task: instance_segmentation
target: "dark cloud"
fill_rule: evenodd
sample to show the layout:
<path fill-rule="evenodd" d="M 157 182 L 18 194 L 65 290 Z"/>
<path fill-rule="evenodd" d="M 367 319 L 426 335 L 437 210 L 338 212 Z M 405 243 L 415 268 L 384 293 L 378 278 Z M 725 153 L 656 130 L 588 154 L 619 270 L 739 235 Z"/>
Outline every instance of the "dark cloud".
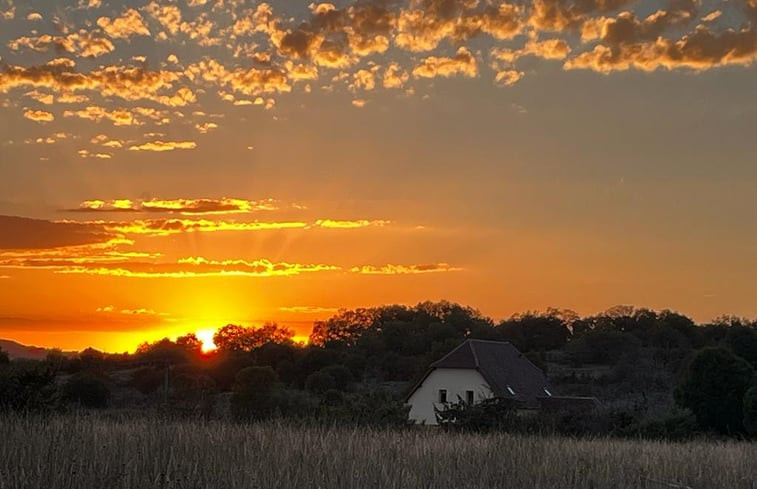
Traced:
<path fill-rule="evenodd" d="M 84 224 L 72 222 L 54 222 L 43 220 L 11 216 L 0 216 L 0 249 L 45 249 L 103 243 L 113 239 L 114 235 L 106 231 L 101 225 L 93 224 Z"/>

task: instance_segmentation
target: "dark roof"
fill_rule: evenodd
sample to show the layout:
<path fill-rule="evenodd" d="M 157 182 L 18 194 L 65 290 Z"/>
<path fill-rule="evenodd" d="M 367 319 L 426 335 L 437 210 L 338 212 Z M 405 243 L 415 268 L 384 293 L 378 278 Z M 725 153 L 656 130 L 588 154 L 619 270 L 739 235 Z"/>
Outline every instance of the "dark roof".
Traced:
<path fill-rule="evenodd" d="M 479 371 L 492 389 L 495 396 L 520 400 L 531 406 L 538 405 L 537 398 L 546 394 L 545 389 L 551 390 L 552 388 L 541 369 L 537 367 L 511 344 L 507 342 L 471 339 L 466 341 L 436 362 L 432 363 L 429 370 L 421 381 L 413 388 L 410 395 L 419 387 L 432 370 L 445 368 L 464 369 L 474 369 Z M 514 396 L 507 390 L 508 386 L 515 392 Z"/>
<path fill-rule="evenodd" d="M 592 410 L 602 406 L 597 398 L 593 397 L 556 396 L 543 396 L 537 398 L 540 407 L 546 411 L 583 411 Z"/>

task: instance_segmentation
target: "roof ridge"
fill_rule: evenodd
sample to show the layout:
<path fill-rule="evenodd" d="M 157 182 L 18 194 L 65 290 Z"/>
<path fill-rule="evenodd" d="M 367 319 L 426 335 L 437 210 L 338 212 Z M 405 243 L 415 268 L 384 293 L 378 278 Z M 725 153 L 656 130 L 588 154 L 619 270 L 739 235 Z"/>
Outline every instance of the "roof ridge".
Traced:
<path fill-rule="evenodd" d="M 454 353 L 465 346 L 468 341 L 470 341 L 471 340 L 466 340 L 466 341 L 454 348 L 446 354 L 439 359 L 433 362 L 429 367 L 432 368 L 437 368 L 434 366 L 442 362 Z"/>
<path fill-rule="evenodd" d="M 468 342 L 469 346 L 474 358 L 474 364 L 476 369 L 480 369 L 480 365 L 478 357 L 476 350 L 473 345 L 473 341 L 469 340 Z"/>
<path fill-rule="evenodd" d="M 511 342 L 507 341 L 494 340 L 482 339 L 473 338 L 469 338 L 465 341 L 474 342 L 492 343 L 501 344 L 511 344 Z"/>

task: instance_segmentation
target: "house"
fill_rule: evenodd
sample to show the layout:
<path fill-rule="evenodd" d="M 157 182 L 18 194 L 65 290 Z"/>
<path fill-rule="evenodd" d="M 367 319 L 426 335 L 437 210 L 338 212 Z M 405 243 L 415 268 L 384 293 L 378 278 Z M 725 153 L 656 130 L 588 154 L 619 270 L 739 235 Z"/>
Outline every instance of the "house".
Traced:
<path fill-rule="evenodd" d="M 527 409 L 548 409 L 596 406 L 598 401 L 592 398 L 558 397 L 543 372 L 509 342 L 469 339 L 439 360 L 433 363 L 425 375 L 415 386 L 406 399 L 411 408 L 409 414 L 411 420 L 429 425 L 436 425 L 435 408 L 441 408 L 447 403 L 454 403 L 462 400 L 472 404 L 491 397 L 500 397 L 514 399 Z"/>

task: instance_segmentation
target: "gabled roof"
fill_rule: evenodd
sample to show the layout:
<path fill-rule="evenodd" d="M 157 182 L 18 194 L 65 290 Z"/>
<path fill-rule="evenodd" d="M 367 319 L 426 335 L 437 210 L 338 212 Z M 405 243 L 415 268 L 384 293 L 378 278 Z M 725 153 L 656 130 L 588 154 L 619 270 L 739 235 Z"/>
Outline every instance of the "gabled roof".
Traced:
<path fill-rule="evenodd" d="M 551 392 L 552 388 L 543 372 L 509 342 L 469 339 L 439 360 L 431 364 L 428 372 L 408 395 L 408 399 L 423 382 L 428 375 L 435 369 L 475 369 L 482 375 L 497 397 L 512 398 L 524 401 L 527 405 L 534 406 L 538 404 L 537 398 L 546 395 L 545 388 Z M 508 387 L 516 394 L 511 393 Z"/>

